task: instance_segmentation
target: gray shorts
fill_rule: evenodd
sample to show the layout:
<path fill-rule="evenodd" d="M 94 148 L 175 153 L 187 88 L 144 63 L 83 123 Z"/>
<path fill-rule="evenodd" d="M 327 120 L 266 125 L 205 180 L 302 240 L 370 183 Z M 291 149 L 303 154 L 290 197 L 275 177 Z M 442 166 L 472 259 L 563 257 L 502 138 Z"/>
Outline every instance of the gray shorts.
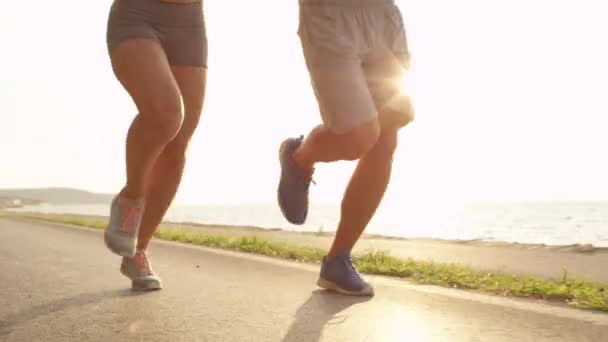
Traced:
<path fill-rule="evenodd" d="M 403 20 L 399 9 L 392 0 L 300 0 L 300 22 L 298 31 L 301 41 L 304 55 L 324 123 L 328 128 L 337 133 L 344 133 L 360 125 L 377 119 L 382 127 L 402 127 L 413 119 L 413 108 L 409 96 L 402 91 L 402 76 L 409 63 L 409 54 Z"/>
<path fill-rule="evenodd" d="M 194 66 L 200 66 L 207 67 L 207 40 L 202 1 L 191 3 L 171 3 L 167 0 L 114 0 L 109 15 L 107 27 L 107 43 L 109 52 L 127 39 L 143 38 L 155 40 L 161 44 L 171 65 Z"/>

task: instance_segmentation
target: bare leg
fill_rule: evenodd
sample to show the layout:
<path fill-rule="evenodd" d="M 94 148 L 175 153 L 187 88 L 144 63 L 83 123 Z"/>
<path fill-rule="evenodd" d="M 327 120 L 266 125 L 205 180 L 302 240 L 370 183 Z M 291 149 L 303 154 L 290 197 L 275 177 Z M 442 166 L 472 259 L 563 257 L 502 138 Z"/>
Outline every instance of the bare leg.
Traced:
<path fill-rule="evenodd" d="M 337 134 L 332 132 L 322 124 L 313 129 L 300 146 L 294 153 L 293 158 L 299 166 L 305 169 L 311 169 L 316 162 L 331 162 L 341 160 L 354 160 L 358 159 L 373 147 L 377 140 L 380 133 L 380 129 L 377 119 L 357 127 L 345 134 Z"/>
<path fill-rule="evenodd" d="M 188 144 L 199 122 L 204 100 L 206 77 L 206 70 L 201 67 L 172 67 L 173 74 L 179 86 L 183 99 L 185 112 L 183 124 L 177 136 L 166 146 L 154 165 L 146 193 L 146 204 L 140 228 L 137 249 L 146 250 L 154 234 L 171 204 L 179 187 L 186 161 L 186 153 Z"/>
<path fill-rule="evenodd" d="M 330 258 L 344 252 L 350 252 L 376 211 L 383 197 L 390 179 L 393 155 L 397 145 L 397 129 L 390 129 L 383 132 L 375 145 L 359 162 L 346 190 L 341 207 L 341 217 L 333 244 L 328 254 Z"/>
<path fill-rule="evenodd" d="M 134 39 L 123 43 L 112 51 L 111 58 L 114 71 L 117 78 L 132 97 L 139 111 L 128 132 L 126 147 L 127 183 L 122 192 L 122 196 L 133 199 L 142 199 L 154 164 L 165 147 L 176 135 L 179 131 L 182 119 L 181 101 L 178 86 L 171 72 L 166 56 L 158 43 L 147 39 Z"/>

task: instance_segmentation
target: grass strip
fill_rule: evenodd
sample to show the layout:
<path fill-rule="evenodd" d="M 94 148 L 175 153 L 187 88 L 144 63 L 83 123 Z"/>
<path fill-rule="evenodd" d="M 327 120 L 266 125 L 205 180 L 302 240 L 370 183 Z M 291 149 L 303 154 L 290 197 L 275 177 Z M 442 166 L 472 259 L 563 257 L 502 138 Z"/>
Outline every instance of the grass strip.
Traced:
<path fill-rule="evenodd" d="M 354 256 L 358 268 L 362 273 L 404 278 L 423 284 L 429 284 L 453 288 L 473 290 L 505 296 L 522 297 L 562 302 L 581 308 L 598 310 L 608 312 L 608 284 L 599 284 L 588 280 L 569 277 L 566 271 L 560 279 L 551 279 L 515 276 L 499 272 L 485 272 L 456 264 L 447 264 L 392 257 L 387 251 L 368 251 Z M 310 263 L 319 263 L 325 254 L 325 250 L 318 248 L 298 245 L 252 236 L 231 236 L 207 234 L 192 229 L 168 228 L 161 226 L 154 236 L 159 239 L 268 256 L 278 258 Z M 105 227 L 107 220 L 81 217 L 72 215 L 64 215 L 0 212 L 0 216 L 23 218 L 101 229 Z"/>

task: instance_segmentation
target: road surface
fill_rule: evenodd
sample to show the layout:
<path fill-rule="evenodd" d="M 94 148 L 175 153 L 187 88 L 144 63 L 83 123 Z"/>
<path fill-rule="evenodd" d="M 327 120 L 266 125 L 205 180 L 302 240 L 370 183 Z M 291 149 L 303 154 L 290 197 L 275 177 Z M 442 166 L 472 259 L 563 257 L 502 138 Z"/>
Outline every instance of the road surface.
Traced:
<path fill-rule="evenodd" d="M 161 241 L 154 242 L 151 252 L 154 267 L 164 279 L 165 290 L 147 293 L 134 293 L 129 290 L 130 283 L 118 271 L 120 259 L 105 249 L 100 231 L 76 228 L 53 224 L 4 219 L 0 219 L 0 341 L 280 341 L 346 341 L 350 342 L 367 341 L 444 341 L 448 342 L 501 341 L 567 342 L 608 341 L 608 315 L 550 305 L 427 286 L 418 286 L 402 281 L 378 277 L 371 278 L 378 294 L 372 299 L 355 299 L 330 294 L 315 289 L 318 267 Z"/>

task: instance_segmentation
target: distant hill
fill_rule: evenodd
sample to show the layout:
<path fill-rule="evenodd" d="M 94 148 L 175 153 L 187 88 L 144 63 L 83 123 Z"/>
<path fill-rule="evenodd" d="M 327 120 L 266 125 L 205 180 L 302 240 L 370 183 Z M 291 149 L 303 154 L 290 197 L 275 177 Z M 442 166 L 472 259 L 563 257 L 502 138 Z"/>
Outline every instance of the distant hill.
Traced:
<path fill-rule="evenodd" d="M 63 188 L 29 188 L 27 189 L 0 189 L 0 207 L 2 202 L 7 202 L 17 200 L 25 204 L 38 203 L 59 204 L 63 205 L 76 204 L 94 204 L 109 203 L 112 199 L 112 195 L 108 194 L 95 193 L 79 189 Z"/>

